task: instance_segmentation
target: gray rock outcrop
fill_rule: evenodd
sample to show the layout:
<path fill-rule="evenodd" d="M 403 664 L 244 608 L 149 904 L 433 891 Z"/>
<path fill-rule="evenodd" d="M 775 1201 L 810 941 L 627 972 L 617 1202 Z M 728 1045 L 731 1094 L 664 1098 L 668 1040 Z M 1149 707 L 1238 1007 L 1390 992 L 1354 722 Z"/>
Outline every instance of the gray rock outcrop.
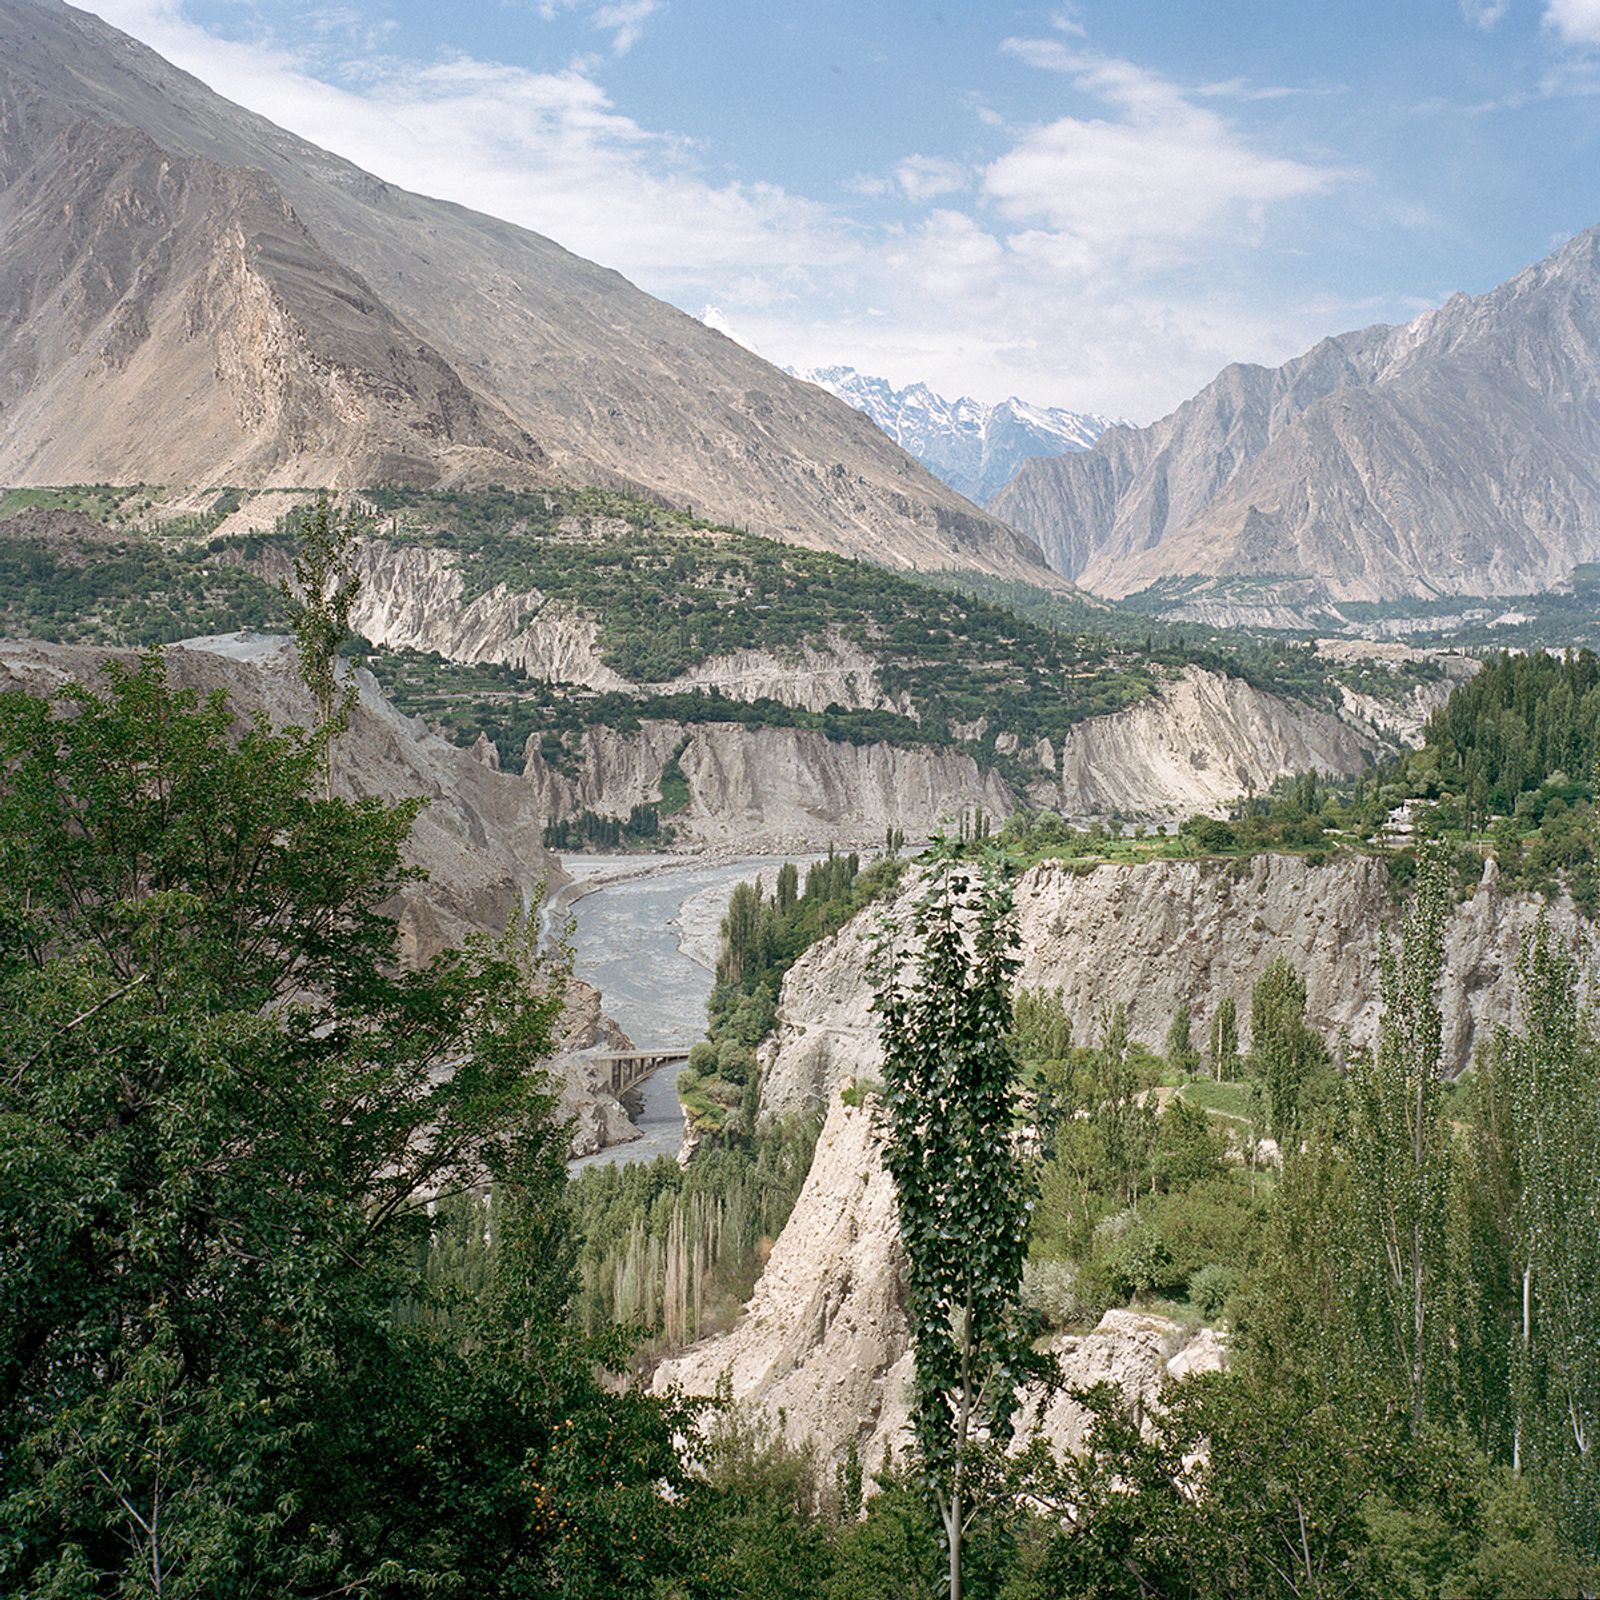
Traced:
<path fill-rule="evenodd" d="M 1331 714 L 1258 690 L 1240 679 L 1194 668 L 1161 686 L 1156 694 L 1117 714 L 1093 718 L 1073 726 L 1063 743 L 1059 810 L 1071 816 L 1123 815 L 1168 816 L 1222 811 L 1244 792 L 1263 792 L 1279 777 L 1313 769 L 1348 776 L 1368 768 L 1380 747 L 1376 738 Z"/>
<path fill-rule="evenodd" d="M 688 808 L 670 818 L 680 840 L 704 846 L 776 851 L 825 848 L 830 844 L 880 843 L 891 825 L 914 837 L 977 808 L 999 821 L 1016 807 L 1000 776 L 980 769 L 973 757 L 957 750 L 839 742 L 811 730 L 647 721 L 634 734 L 597 726 L 584 730 L 573 773 L 562 772 L 546 762 L 530 739 L 523 773 L 540 811 L 560 818 L 585 810 L 624 818 L 633 807 L 660 799 L 663 769 L 675 753 L 689 788 Z"/>

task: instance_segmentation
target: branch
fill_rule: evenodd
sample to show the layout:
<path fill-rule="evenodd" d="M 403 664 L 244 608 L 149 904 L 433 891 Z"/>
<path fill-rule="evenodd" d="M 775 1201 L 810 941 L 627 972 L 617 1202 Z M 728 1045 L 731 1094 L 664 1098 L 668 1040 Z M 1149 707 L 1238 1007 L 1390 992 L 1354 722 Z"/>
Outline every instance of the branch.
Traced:
<path fill-rule="evenodd" d="M 150 975 L 146 971 L 106 996 L 53 1033 L 38 1049 L 18 1066 L 9 1081 L 9 1087 L 16 1088 L 20 1086 L 28 1069 L 38 1061 L 60 1037 L 92 1018 L 104 1008 L 146 982 Z"/>

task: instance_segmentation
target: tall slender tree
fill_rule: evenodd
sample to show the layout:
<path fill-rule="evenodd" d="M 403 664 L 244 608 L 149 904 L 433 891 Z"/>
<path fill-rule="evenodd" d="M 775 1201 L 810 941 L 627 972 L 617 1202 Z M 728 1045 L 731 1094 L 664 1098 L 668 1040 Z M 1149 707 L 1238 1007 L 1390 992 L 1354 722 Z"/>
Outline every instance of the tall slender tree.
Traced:
<path fill-rule="evenodd" d="M 1600 1144 L 1600 1051 L 1580 1012 L 1578 963 L 1543 921 L 1522 945 L 1518 969 L 1522 1030 L 1496 1058 L 1508 1137 L 1503 1142 L 1511 1194 L 1509 1256 L 1514 1290 L 1510 1337 L 1514 1467 L 1532 1470 L 1553 1511 L 1585 1544 L 1600 1539 L 1600 1378 L 1595 1367 L 1600 1338 L 1600 1182 L 1594 1159 Z"/>
<path fill-rule="evenodd" d="M 286 580 L 280 586 L 287 606 L 301 672 L 316 705 L 319 730 L 325 740 L 324 771 L 325 793 L 332 797 L 331 740 L 347 728 L 357 695 L 353 682 L 340 691 L 338 680 L 338 652 L 350 636 L 350 616 L 362 582 L 357 567 L 357 526 L 353 508 L 337 514 L 326 495 L 320 495 L 313 509 L 301 518 L 293 564 L 293 583 Z"/>
<path fill-rule="evenodd" d="M 1016 1314 L 1027 1239 L 1032 1178 L 1014 1135 L 1017 1069 L 1011 1045 L 1012 981 L 1017 965 L 1011 894 L 1002 863 L 992 858 L 976 864 L 937 846 L 927 866 L 927 882 L 903 929 L 886 922 L 878 953 L 877 1010 L 885 1053 L 880 1128 L 884 1159 L 896 1187 L 900 1233 L 907 1260 L 907 1311 L 915 1342 L 914 1425 L 919 1454 L 946 1536 L 950 1600 L 962 1600 L 964 1540 L 982 1511 L 1011 1427 L 1019 1375 L 1029 1364 L 1029 1348 Z"/>
<path fill-rule="evenodd" d="M 1414 901 L 1404 919 L 1399 949 L 1386 941 L 1381 959 L 1382 1016 L 1376 1050 L 1354 1062 L 1350 1082 L 1350 1163 L 1356 1214 L 1356 1282 L 1361 1308 L 1355 1324 L 1374 1376 L 1398 1377 L 1414 1423 L 1421 1424 L 1447 1384 L 1450 1344 L 1445 1304 L 1449 1298 L 1451 1157 L 1450 1134 L 1441 1112 L 1442 1026 L 1438 992 L 1443 965 L 1443 934 L 1450 903 L 1449 866 L 1443 847 L 1432 843 L 1421 851 Z"/>

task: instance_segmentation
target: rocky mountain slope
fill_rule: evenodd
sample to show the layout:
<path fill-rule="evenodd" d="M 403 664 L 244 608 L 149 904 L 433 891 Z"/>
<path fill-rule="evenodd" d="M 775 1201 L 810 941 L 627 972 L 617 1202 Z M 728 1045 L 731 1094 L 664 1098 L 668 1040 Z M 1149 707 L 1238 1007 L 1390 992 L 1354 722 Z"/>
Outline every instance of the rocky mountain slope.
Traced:
<path fill-rule="evenodd" d="M 881 1059 L 866 967 L 873 937 L 870 911 L 804 954 L 783 981 L 776 1032 L 762 1048 L 762 1107 L 770 1114 L 821 1113 L 826 1118 L 808 1180 L 738 1326 L 665 1365 L 655 1381 L 709 1394 L 725 1372 L 735 1396 L 765 1409 L 794 1440 L 813 1438 L 826 1456 L 840 1457 L 854 1441 L 869 1468 L 902 1436 L 910 1371 L 892 1187 L 875 1148 L 869 1112 L 845 1103 L 841 1089 L 876 1080 Z M 1158 1049 L 1176 1006 L 1189 1005 L 1203 1027 L 1223 997 L 1233 997 L 1245 1022 L 1251 987 L 1275 956 L 1288 956 L 1306 979 L 1308 1019 L 1329 1038 L 1344 1034 L 1355 1047 L 1372 1043 L 1378 1019 L 1378 948 L 1396 914 L 1383 861 L 1357 856 L 1313 866 L 1301 857 L 1262 855 L 1250 861 L 1165 861 L 1136 866 L 1042 863 L 1023 876 L 1016 888 L 1023 986 L 1060 987 L 1077 1038 L 1091 1039 L 1106 1005 L 1126 1004 L 1132 1036 Z M 1547 907 L 1533 896 L 1501 894 L 1493 869 L 1454 913 L 1447 931 L 1444 1042 L 1453 1069 L 1466 1065 L 1474 1043 L 1514 1012 L 1514 968 L 1520 937 Z M 1132 1313 L 1112 1311 L 1093 1333 L 1055 1341 L 1068 1386 L 1110 1378 L 1147 1405 L 1164 1376 L 1216 1366 L 1222 1355 L 1214 1339 Z M 1081 1443 L 1081 1415 L 1064 1400 L 1053 1405 L 1045 1431 L 1061 1445 Z M 1558 903 L 1550 912 L 1558 930 L 1571 934 L 1578 925 L 1570 904 Z"/>
<path fill-rule="evenodd" d="M 1114 421 L 1105 417 L 1032 404 L 1014 397 L 992 405 L 965 396 L 952 400 L 919 383 L 897 390 L 887 380 L 858 372 L 847 366 L 789 370 L 793 376 L 827 391 L 861 411 L 939 479 L 981 505 L 1009 482 L 1028 458 L 1056 456 L 1089 448 Z"/>
<path fill-rule="evenodd" d="M 733 342 L 536 234 L 441 201 L 407 193 L 231 104 L 102 21 L 54 0 L 0 0 L 0 482 L 124 482 L 347 485 L 380 482 L 576 483 L 628 487 L 773 536 L 891 564 L 1047 574 L 1035 547 L 934 479 L 857 411 L 769 366 Z"/>
<path fill-rule="evenodd" d="M 1176 412 L 1147 428 L 1111 427 L 1089 452 L 1029 463 L 994 501 L 995 512 L 1038 540 L 1057 570 L 1106 595 L 1118 596 L 1203 575 L 1222 575 L 1255 595 L 1280 581 L 1300 583 L 1299 607 L 1319 599 L 1375 600 L 1432 594 L 1493 595 L 1547 590 L 1569 577 L 1575 565 L 1600 558 L 1600 229 L 1590 229 L 1487 295 L 1458 295 L 1405 327 L 1380 326 L 1329 339 L 1278 369 L 1233 365 Z"/>
<path fill-rule="evenodd" d="M 1278 778 L 1309 769 L 1342 776 L 1363 772 L 1384 745 L 1376 731 L 1250 686 L 1197 668 L 1164 682 L 1155 694 L 1128 709 L 1078 723 L 1057 752 L 1046 739 L 1028 756 L 1035 776 L 1019 789 L 977 761 L 983 745 L 940 749 L 834 741 L 810 729 L 744 728 L 736 724 L 647 721 L 634 733 L 599 726 L 586 729 L 566 768 L 544 759 L 537 735 L 528 742 L 523 771 L 546 815 L 563 819 L 585 811 L 625 819 L 634 807 L 659 803 L 666 764 L 676 758 L 690 793 L 688 807 L 670 817 L 680 843 L 780 850 L 880 842 L 891 825 L 915 837 L 977 810 L 998 822 L 1024 801 L 1075 817 L 1108 816 L 1168 818 L 1223 811 L 1244 792 L 1264 792 Z M 770 684 L 781 675 L 776 660 L 758 680 Z M 736 697 L 744 682 L 733 678 L 723 692 Z"/>

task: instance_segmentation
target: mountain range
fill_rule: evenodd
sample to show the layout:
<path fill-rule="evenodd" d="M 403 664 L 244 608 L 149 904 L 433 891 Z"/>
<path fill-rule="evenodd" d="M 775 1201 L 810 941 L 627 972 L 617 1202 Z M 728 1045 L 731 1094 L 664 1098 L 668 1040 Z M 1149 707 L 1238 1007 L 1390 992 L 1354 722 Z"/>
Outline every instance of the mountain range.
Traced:
<path fill-rule="evenodd" d="M 1012 397 L 993 405 L 965 396 L 951 400 L 919 382 L 898 390 L 884 378 L 864 374 L 844 365 L 807 369 L 786 368 L 794 376 L 823 389 L 868 415 L 880 428 L 944 482 L 978 504 L 984 504 L 1013 477 L 1025 461 L 1034 457 L 1052 457 L 1089 448 L 1113 422 L 1112 418 L 1037 405 Z"/>
<path fill-rule="evenodd" d="M 553 484 L 620 488 L 769 536 L 903 567 L 965 567 L 1055 582 L 1033 545 L 935 479 L 853 408 L 782 373 L 727 338 L 537 234 L 459 206 L 406 192 L 230 103 L 102 20 L 54 0 L 0 0 L 0 482 L 23 485 L 99 481 L 200 485 Z"/>
<path fill-rule="evenodd" d="M 1039 542 L 1056 570 L 1107 596 L 1122 597 L 1159 585 L 1173 593 L 1200 575 L 1259 590 L 1278 582 L 1337 600 L 1381 601 L 1410 596 L 1515 594 L 1549 590 L 1570 578 L 1575 565 L 1600 559 L 1600 229 L 1590 229 L 1488 294 L 1455 296 L 1403 327 L 1379 326 L 1329 339 L 1277 369 L 1235 364 L 1169 416 L 1145 428 L 1110 427 L 1089 451 L 1027 462 L 990 508 Z"/>

